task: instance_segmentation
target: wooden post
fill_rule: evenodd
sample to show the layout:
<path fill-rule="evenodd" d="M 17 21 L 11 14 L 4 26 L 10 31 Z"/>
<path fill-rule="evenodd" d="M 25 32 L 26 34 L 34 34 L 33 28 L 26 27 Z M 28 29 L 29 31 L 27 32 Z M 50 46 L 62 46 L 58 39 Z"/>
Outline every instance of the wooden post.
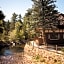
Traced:
<path fill-rule="evenodd" d="M 32 51 L 34 48 L 34 43 L 33 41 L 33 46 Z"/>
<path fill-rule="evenodd" d="M 58 47 L 56 44 L 56 52 Z"/>

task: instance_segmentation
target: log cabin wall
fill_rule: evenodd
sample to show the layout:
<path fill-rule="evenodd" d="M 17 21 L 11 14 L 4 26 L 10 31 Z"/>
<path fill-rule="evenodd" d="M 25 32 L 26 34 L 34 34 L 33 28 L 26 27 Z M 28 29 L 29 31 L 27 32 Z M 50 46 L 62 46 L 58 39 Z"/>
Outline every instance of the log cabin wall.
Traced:
<path fill-rule="evenodd" d="M 60 45 L 64 45 L 64 29 L 58 29 L 54 31 L 50 30 L 52 29 L 48 29 L 46 30 L 45 31 L 46 42 L 47 44 Z"/>
<path fill-rule="evenodd" d="M 64 45 L 64 14 L 60 13 L 61 14 L 57 14 L 57 18 L 58 16 L 57 20 L 56 29 L 57 27 L 56 31 L 55 28 L 53 32 L 50 28 L 50 27 L 47 26 L 47 29 L 45 29 L 45 39 L 44 37 L 42 25 L 42 22 L 39 22 L 37 23 L 38 27 L 36 27 L 36 31 L 41 32 L 40 34 L 42 34 L 43 43 L 45 44 L 46 43 L 56 45 Z M 45 42 L 45 40 L 46 40 L 46 41 Z"/>

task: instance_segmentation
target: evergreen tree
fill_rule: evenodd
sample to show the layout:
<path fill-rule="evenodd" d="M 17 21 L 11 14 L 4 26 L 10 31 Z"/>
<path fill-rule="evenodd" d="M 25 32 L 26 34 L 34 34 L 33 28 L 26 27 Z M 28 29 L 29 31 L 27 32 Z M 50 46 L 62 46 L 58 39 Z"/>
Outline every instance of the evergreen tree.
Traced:
<path fill-rule="evenodd" d="M 5 29 L 7 36 L 8 34 L 8 33 L 10 30 L 10 24 L 9 19 L 5 24 Z"/>
<path fill-rule="evenodd" d="M 3 33 L 4 23 L 4 19 L 5 17 L 2 11 L 0 11 L 0 33 Z"/>
<path fill-rule="evenodd" d="M 0 9 L 0 20 L 3 20 L 5 17 L 2 11 Z"/>
<path fill-rule="evenodd" d="M 57 28 L 53 25 L 55 25 L 56 22 L 57 24 L 57 16 L 58 12 L 59 11 L 55 10 L 56 6 L 54 3 L 57 1 L 54 0 L 32 0 L 34 3 L 32 10 L 33 8 L 33 12 L 34 20 L 37 21 L 38 21 L 38 25 L 37 26 L 39 25 L 39 27 L 42 27 L 43 31 L 44 41 L 46 44 L 45 32 L 46 27 L 47 29 L 50 28 L 53 30 L 53 28 Z"/>
<path fill-rule="evenodd" d="M 17 16 L 19 16 L 14 12 L 12 15 L 12 19 L 11 17 L 12 21 L 16 21 L 17 20 Z"/>
<path fill-rule="evenodd" d="M 22 17 L 20 13 L 18 16 L 18 20 L 21 21 Z"/>
<path fill-rule="evenodd" d="M 36 19 L 37 21 L 41 22 L 41 23 L 43 27 L 44 28 L 48 27 L 48 25 L 51 27 L 53 27 L 54 23 L 56 23 L 57 16 L 55 15 L 58 14 L 58 11 L 54 9 L 57 7 L 55 6 L 54 2 L 57 2 L 54 0 L 32 0 L 34 3 L 33 7 L 33 11 L 35 19 L 34 20 Z M 52 25 L 51 26 L 51 24 L 52 24 Z"/>
<path fill-rule="evenodd" d="M 0 40 L 2 40 L 4 36 L 3 37 L 4 33 L 3 35 L 4 31 L 4 26 L 5 22 L 4 19 L 5 17 L 2 11 L 0 9 Z"/>
<path fill-rule="evenodd" d="M 19 16 L 15 13 L 13 13 L 12 16 L 11 20 L 10 29 L 11 31 L 15 29 L 15 23 L 17 20 L 17 16 Z"/>
<path fill-rule="evenodd" d="M 34 25 L 35 27 L 35 22 L 34 22 L 32 13 L 32 9 L 29 8 L 27 11 L 27 13 L 25 13 L 25 15 L 23 19 L 24 20 L 23 23 L 24 32 L 28 35 L 25 35 L 27 39 L 28 38 L 33 38 L 30 36 L 33 36 L 35 32 L 35 30 L 34 32 L 35 28 Z"/>

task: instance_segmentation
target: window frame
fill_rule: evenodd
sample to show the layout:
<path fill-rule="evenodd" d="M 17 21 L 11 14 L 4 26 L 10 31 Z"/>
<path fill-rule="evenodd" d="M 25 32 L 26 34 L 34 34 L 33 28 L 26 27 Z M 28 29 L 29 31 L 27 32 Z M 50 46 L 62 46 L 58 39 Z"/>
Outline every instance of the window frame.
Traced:
<path fill-rule="evenodd" d="M 57 34 L 57 38 L 55 39 L 55 38 L 53 39 L 51 38 L 51 34 L 48 34 L 48 39 L 52 40 L 59 40 L 60 38 L 60 34 L 56 33 L 54 34 Z"/>
<path fill-rule="evenodd" d="M 63 35 L 63 40 L 64 38 L 64 33 Z"/>

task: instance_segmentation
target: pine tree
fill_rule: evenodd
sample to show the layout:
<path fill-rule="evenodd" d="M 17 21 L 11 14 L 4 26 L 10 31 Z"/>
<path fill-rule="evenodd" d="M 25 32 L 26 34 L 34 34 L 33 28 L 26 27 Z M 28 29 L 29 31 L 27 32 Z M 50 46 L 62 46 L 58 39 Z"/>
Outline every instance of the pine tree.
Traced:
<path fill-rule="evenodd" d="M 5 17 L 2 11 L 0 11 L 0 20 L 3 20 Z"/>
<path fill-rule="evenodd" d="M 31 0 L 34 2 L 33 9 L 34 16 L 36 20 L 42 23 L 43 28 L 45 28 L 49 25 L 51 27 L 53 27 L 54 23 L 56 23 L 57 16 L 55 15 L 58 14 L 58 11 L 54 9 L 57 7 L 55 6 L 54 2 L 57 2 L 54 0 Z M 51 26 L 51 24 L 52 24 L 52 25 Z"/>
<path fill-rule="evenodd" d="M 4 19 L 5 17 L 2 11 L 0 11 L 0 33 L 3 33 L 4 23 Z"/>
<path fill-rule="evenodd" d="M 15 29 L 15 22 L 17 21 L 17 17 L 18 15 L 14 12 L 12 15 L 11 21 L 10 28 L 11 31 Z"/>
<path fill-rule="evenodd" d="M 44 42 L 46 43 L 45 33 L 45 29 L 51 28 L 53 31 L 53 28 L 57 28 L 55 26 L 56 24 L 54 23 L 57 23 L 57 16 L 58 12 L 59 11 L 55 10 L 56 6 L 54 3 L 57 1 L 53 0 L 31 0 L 35 3 L 34 4 L 32 8 L 33 9 L 32 13 L 33 11 L 34 20 L 39 21 L 36 23 L 39 23 L 39 28 L 41 26 L 43 30 Z M 38 25 L 37 24 L 37 26 L 38 26 Z"/>

